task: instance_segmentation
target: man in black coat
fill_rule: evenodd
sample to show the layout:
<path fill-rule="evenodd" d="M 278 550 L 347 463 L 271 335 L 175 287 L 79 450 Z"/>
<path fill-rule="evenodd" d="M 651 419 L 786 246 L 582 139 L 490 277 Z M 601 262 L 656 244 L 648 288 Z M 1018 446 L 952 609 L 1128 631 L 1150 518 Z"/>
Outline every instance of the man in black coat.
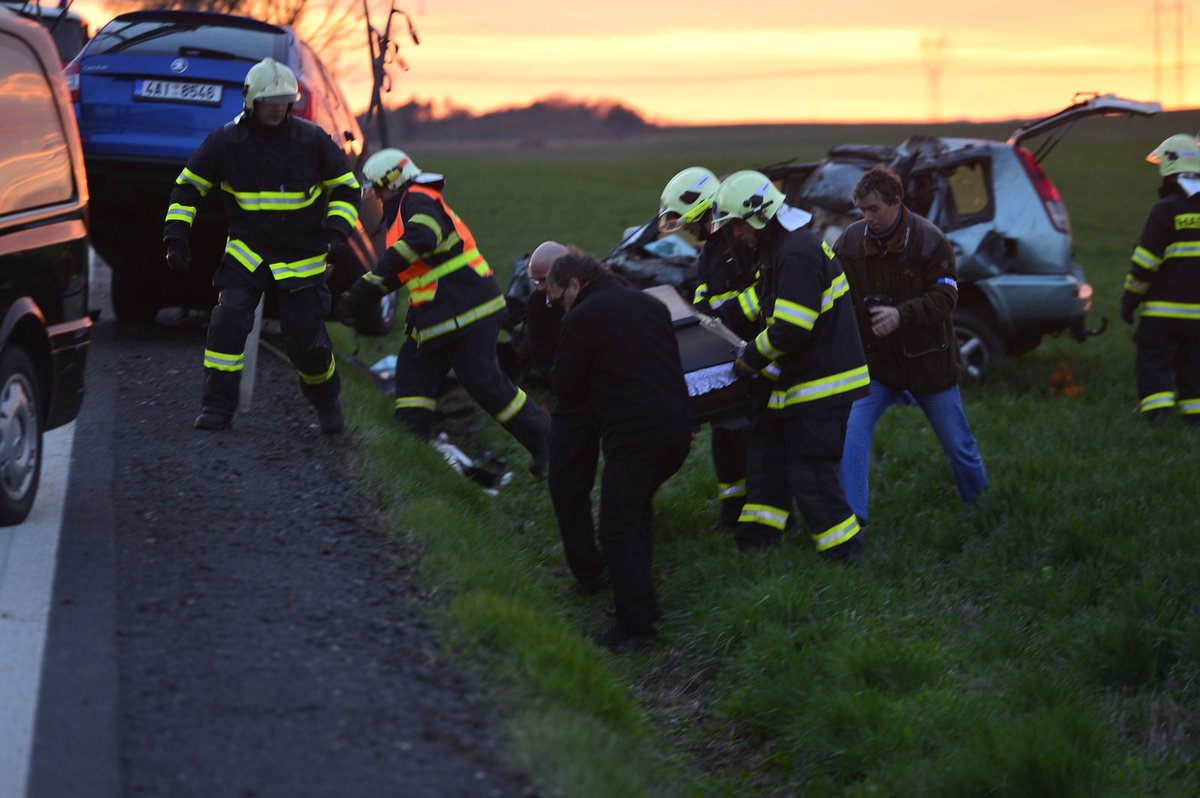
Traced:
<path fill-rule="evenodd" d="M 618 651 L 640 648 L 653 638 L 660 613 L 651 575 L 652 543 L 651 527 L 653 495 L 661 484 L 678 471 L 687 456 L 692 433 L 691 410 L 675 334 L 668 309 L 656 299 L 629 286 L 587 254 L 573 248 L 552 263 L 545 288 L 549 300 L 565 309 L 551 381 L 558 403 L 557 413 L 586 413 L 598 427 L 605 464 L 602 477 L 599 535 L 604 564 L 613 588 L 616 616 L 612 626 L 597 635 L 597 641 Z"/>

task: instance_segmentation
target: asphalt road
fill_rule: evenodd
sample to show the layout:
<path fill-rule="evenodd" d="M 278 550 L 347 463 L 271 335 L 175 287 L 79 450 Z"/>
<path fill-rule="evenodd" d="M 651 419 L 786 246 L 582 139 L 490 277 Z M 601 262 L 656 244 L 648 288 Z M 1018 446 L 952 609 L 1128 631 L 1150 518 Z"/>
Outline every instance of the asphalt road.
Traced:
<path fill-rule="evenodd" d="M 55 573 L 29 752 L 27 798 L 223 797 L 535 796 L 528 779 L 501 763 L 502 734 L 476 683 L 444 661 L 426 623 L 426 605 L 407 551 L 383 535 L 371 506 L 348 484 L 341 463 L 351 440 L 321 436 L 289 365 L 269 356 L 260 356 L 252 406 L 226 433 L 195 432 L 190 423 L 198 411 L 204 327 L 197 319 L 163 318 L 150 330 L 117 326 L 106 312 L 97 326 L 89 360 L 84 410 L 74 426 Z M 103 299 L 106 266 L 99 266 L 94 291 Z"/>

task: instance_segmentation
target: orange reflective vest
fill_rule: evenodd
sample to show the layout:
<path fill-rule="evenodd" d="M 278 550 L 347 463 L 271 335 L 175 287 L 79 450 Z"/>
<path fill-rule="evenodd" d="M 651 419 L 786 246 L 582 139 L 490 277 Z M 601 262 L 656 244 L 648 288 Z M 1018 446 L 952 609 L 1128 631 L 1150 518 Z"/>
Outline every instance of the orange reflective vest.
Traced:
<path fill-rule="evenodd" d="M 453 234 L 446 236 L 438 247 L 430 252 L 420 253 L 410 250 L 406 253 L 401 247 L 405 229 L 405 221 L 402 215 L 398 214 L 387 234 L 386 242 L 389 248 L 396 248 L 409 265 L 396 275 L 409 292 L 409 304 L 414 307 L 433 301 L 437 292 L 439 279 L 464 267 L 469 267 L 482 278 L 492 277 L 493 272 L 477 247 L 473 234 L 446 202 L 438 191 L 427 187 L 414 185 L 408 188 L 409 192 L 423 194 L 436 201 L 453 222 L 455 228 Z"/>

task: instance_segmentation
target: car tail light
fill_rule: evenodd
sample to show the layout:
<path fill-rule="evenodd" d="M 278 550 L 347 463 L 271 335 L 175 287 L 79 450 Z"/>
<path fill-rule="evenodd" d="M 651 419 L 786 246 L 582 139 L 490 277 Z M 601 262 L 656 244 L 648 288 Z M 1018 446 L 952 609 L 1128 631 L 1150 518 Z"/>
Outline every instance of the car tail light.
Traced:
<path fill-rule="evenodd" d="M 299 82 L 299 98 L 293 107 L 292 114 L 308 121 L 314 121 L 314 104 L 312 92 L 308 85 L 303 82 Z"/>
<path fill-rule="evenodd" d="M 1052 225 L 1061 232 L 1070 233 L 1070 225 L 1069 216 L 1060 194 L 1056 187 L 1042 169 L 1030 151 L 1019 146 L 1016 150 L 1018 156 L 1037 192 Z"/>
<path fill-rule="evenodd" d="M 69 98 L 71 102 L 76 104 L 80 102 L 80 72 L 78 62 L 69 62 L 64 69 L 64 75 L 67 88 L 69 92 Z"/>

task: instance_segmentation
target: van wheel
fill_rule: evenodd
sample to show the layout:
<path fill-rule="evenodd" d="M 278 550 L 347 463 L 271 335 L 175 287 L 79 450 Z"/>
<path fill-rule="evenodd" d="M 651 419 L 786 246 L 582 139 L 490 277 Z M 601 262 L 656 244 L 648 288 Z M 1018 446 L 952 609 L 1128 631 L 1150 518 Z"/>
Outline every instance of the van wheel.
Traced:
<path fill-rule="evenodd" d="M 966 375 L 972 379 L 978 379 L 988 364 L 993 360 L 1005 356 L 1004 344 L 984 315 L 976 311 L 960 309 L 954 312 L 954 321 L 961 362 Z"/>
<path fill-rule="evenodd" d="M 111 297 L 114 313 L 120 323 L 135 325 L 147 325 L 154 322 L 159 309 L 156 293 L 146 282 L 144 278 L 129 269 L 113 268 L 111 278 Z"/>
<path fill-rule="evenodd" d="M 0 526 L 9 526 L 21 523 L 29 514 L 37 493 L 42 462 L 42 431 L 39 407 L 38 386 L 33 365 L 28 355 L 20 347 L 8 346 L 0 357 Z"/>

